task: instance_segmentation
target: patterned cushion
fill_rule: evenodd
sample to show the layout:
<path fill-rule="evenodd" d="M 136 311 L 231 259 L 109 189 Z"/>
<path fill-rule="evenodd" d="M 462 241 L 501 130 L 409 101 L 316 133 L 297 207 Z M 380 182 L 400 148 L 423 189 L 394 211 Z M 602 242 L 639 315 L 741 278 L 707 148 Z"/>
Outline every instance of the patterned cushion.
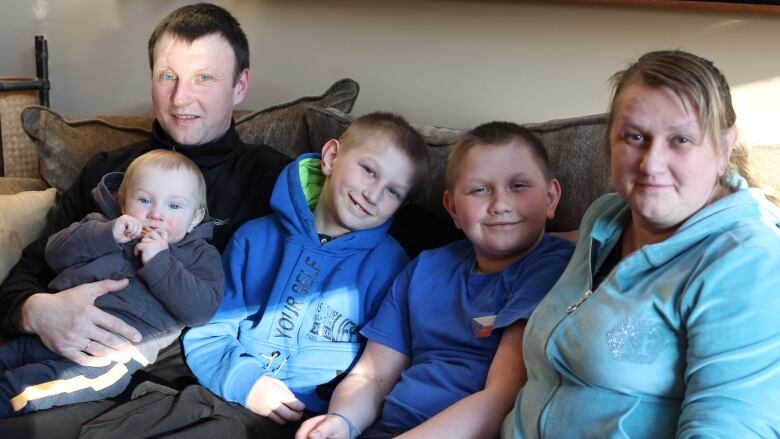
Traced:
<path fill-rule="evenodd" d="M 592 201 L 602 194 L 611 191 L 611 187 L 607 153 L 605 146 L 606 124 L 606 114 L 558 120 L 524 125 L 541 138 L 546 147 L 552 163 L 554 173 L 561 182 L 563 195 L 554 219 L 547 224 L 550 231 L 565 231 L 577 229 L 581 217 Z M 421 133 L 430 147 L 431 170 L 421 188 L 412 195 L 411 202 L 439 216 L 446 215 L 441 203 L 444 186 L 444 176 L 446 168 L 446 159 L 453 145 L 466 130 L 414 125 Z M 330 108 L 313 108 L 305 110 L 311 145 L 323 145 L 327 140 L 338 137 L 355 117 Z"/>
<path fill-rule="evenodd" d="M 22 111 L 22 124 L 25 131 L 33 140 L 40 156 L 40 175 L 48 184 L 60 191 L 66 190 L 92 155 L 98 152 L 111 150 L 146 139 L 150 136 L 153 116 L 102 116 L 98 118 L 71 120 L 48 108 L 40 106 L 31 106 Z M 299 98 L 293 101 L 250 113 L 239 111 L 235 113 L 237 131 L 244 141 L 251 143 L 266 143 L 294 156 L 299 148 L 308 149 L 309 138 L 303 115 L 304 109 L 313 106 L 331 106 L 346 112 L 351 111 L 359 91 L 359 85 L 349 78 L 335 82 L 323 95 Z"/>

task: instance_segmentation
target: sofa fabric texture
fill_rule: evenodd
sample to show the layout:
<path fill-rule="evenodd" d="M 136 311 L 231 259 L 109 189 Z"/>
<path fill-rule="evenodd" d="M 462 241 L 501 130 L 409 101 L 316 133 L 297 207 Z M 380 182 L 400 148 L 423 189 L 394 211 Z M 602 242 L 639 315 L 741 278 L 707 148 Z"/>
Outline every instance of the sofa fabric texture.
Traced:
<path fill-rule="evenodd" d="M 125 117 L 106 117 L 78 120 L 69 119 L 54 110 L 41 106 L 30 106 L 22 112 L 22 126 L 33 141 L 40 157 L 40 175 L 47 184 L 62 192 L 70 186 L 91 156 L 98 152 L 112 150 L 150 138 L 153 116 Z M 242 111 L 236 113 L 236 129 L 244 142 L 258 144 L 269 144 L 293 157 L 303 144 L 309 145 L 308 133 L 303 115 L 305 108 L 312 106 L 333 107 L 346 112 L 351 110 L 359 92 L 359 86 L 353 79 L 342 79 L 333 84 L 322 95 L 303 97 L 292 101 L 249 113 Z"/>

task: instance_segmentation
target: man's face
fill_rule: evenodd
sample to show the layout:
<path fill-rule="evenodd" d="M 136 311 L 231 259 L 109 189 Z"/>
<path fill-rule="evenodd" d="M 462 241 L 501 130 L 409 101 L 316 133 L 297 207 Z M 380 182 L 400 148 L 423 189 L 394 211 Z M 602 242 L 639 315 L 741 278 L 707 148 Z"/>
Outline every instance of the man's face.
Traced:
<path fill-rule="evenodd" d="M 233 49 L 225 39 L 218 34 L 212 34 L 201 37 L 190 44 L 169 34 L 164 34 L 154 46 L 154 60 L 152 72 L 152 97 L 156 119 L 168 135 L 177 143 L 183 145 L 199 145 L 208 143 L 224 135 L 230 125 L 234 106 L 242 101 L 246 93 L 249 82 L 248 69 L 241 72 L 238 80 L 234 85 L 234 76 L 236 61 Z"/>

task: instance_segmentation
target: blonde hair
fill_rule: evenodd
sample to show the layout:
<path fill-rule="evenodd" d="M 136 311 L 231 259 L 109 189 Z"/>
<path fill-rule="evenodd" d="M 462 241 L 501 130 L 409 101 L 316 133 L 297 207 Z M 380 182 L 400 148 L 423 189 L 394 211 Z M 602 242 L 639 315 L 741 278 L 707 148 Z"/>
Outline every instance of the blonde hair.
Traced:
<path fill-rule="evenodd" d="M 201 171 L 195 163 L 187 157 L 180 153 L 171 150 L 157 149 L 146 153 L 133 160 L 126 171 L 117 193 L 120 203 L 124 204 L 126 189 L 129 184 L 136 176 L 138 170 L 147 167 L 155 167 L 163 171 L 182 170 L 194 176 L 197 182 L 196 192 L 196 197 L 197 209 L 206 209 L 207 205 L 206 192 L 206 183 Z"/>
<path fill-rule="evenodd" d="M 612 76 L 613 90 L 608 122 L 608 126 L 611 130 L 614 115 L 621 92 L 628 86 L 638 82 L 657 88 L 666 87 L 672 90 L 684 104 L 688 102 L 693 103 L 703 129 L 713 140 L 721 153 L 725 151 L 725 133 L 735 126 L 736 116 L 731 100 L 730 89 L 725 77 L 710 60 L 681 50 L 655 51 L 646 53 L 624 70 L 618 72 Z M 764 188 L 763 184 L 757 176 L 751 163 L 749 146 L 740 143 L 736 143 L 729 162 L 729 171 L 738 173 L 745 178 L 750 186 Z M 775 197 L 767 192 L 767 198 L 780 205 Z"/>
<path fill-rule="evenodd" d="M 414 167 L 412 186 L 419 184 L 428 173 L 429 163 L 429 156 L 426 142 L 420 133 L 413 127 L 400 115 L 386 112 L 372 112 L 356 118 L 340 136 L 339 141 L 342 146 L 342 153 L 362 143 L 369 137 L 379 135 L 384 136 L 403 153 L 408 157 Z"/>

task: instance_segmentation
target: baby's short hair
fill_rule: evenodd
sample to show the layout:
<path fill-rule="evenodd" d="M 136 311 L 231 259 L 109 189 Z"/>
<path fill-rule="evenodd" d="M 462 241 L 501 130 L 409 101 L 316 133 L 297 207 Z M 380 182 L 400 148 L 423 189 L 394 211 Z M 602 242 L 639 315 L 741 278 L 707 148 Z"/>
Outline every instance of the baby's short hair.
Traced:
<path fill-rule="evenodd" d="M 545 148 L 540 139 L 526 128 L 511 122 L 492 121 L 478 126 L 468 131 L 456 144 L 448 157 L 445 181 L 445 189 L 453 190 L 458 178 L 461 165 L 468 151 L 478 145 L 498 146 L 513 142 L 521 142 L 528 147 L 548 183 L 553 180 L 553 175 L 549 157 Z"/>
<path fill-rule="evenodd" d="M 414 128 L 400 115 L 387 112 L 372 112 L 356 118 L 339 138 L 341 144 L 344 151 L 362 143 L 369 136 L 379 134 L 385 136 L 407 156 L 415 167 L 412 186 L 416 186 L 428 172 L 429 162 L 429 156 L 426 143 L 420 133 Z"/>
<path fill-rule="evenodd" d="M 192 160 L 180 153 L 175 151 L 162 149 L 156 149 L 148 152 L 134 159 L 129 166 L 126 171 L 117 193 L 120 201 L 123 202 L 127 184 L 134 179 L 138 170 L 148 166 L 153 166 L 163 171 L 179 170 L 183 170 L 194 176 L 197 182 L 196 197 L 197 209 L 201 208 L 206 209 L 207 205 L 205 180 L 200 169 Z"/>

